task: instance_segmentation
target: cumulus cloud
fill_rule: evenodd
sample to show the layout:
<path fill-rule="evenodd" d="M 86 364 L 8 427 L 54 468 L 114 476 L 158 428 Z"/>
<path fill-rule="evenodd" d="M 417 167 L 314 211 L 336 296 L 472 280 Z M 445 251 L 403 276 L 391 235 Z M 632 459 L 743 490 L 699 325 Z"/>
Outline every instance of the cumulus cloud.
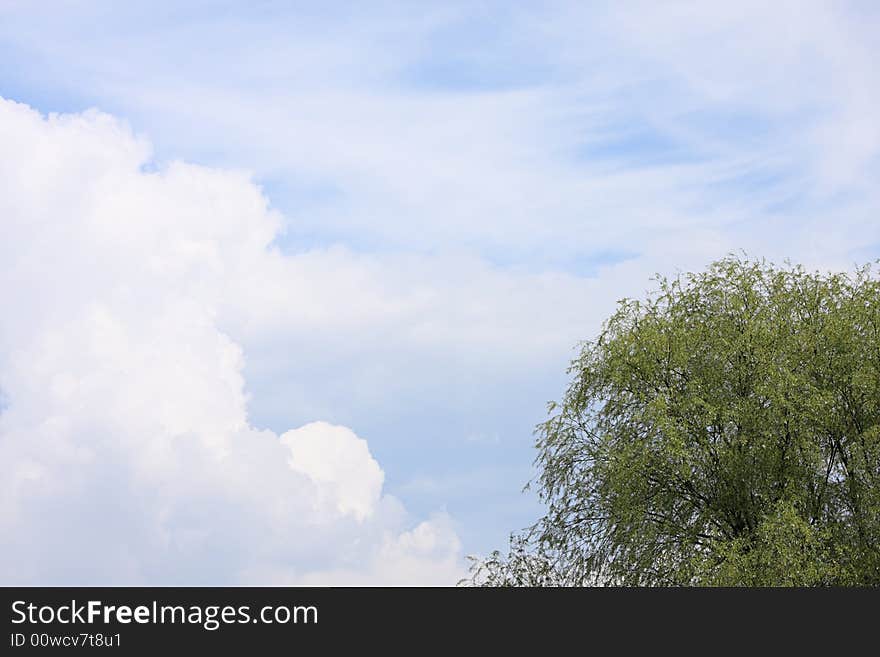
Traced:
<path fill-rule="evenodd" d="M 3 539 L 0 579 L 6 584 L 383 583 L 453 583 L 461 573 L 461 547 L 449 518 L 442 514 L 414 525 L 400 502 L 382 491 L 384 474 L 364 440 L 348 428 L 317 421 L 279 435 L 251 426 L 242 372 L 246 356 L 240 344 L 220 327 L 223 315 L 257 315 L 260 301 L 298 306 L 294 285 L 283 298 L 261 296 L 260 285 L 272 286 L 275 276 L 285 275 L 283 258 L 269 246 L 280 220 L 245 174 L 175 163 L 152 167 L 149 146 L 116 120 L 98 112 L 45 117 L 23 105 L 0 99 L 0 215 L 5 238 L 0 242 L 0 288 L 5 310 L 0 329 L 0 384 L 5 400 L 0 419 L 0 526 Z"/>
<path fill-rule="evenodd" d="M 340 514 L 350 513 L 361 520 L 370 515 L 381 496 L 384 473 L 370 454 L 366 441 L 357 437 L 352 431 L 344 427 L 330 425 L 324 422 L 314 422 L 283 434 L 280 441 L 290 449 L 289 467 L 295 471 L 306 475 L 326 497 L 326 502 Z"/>

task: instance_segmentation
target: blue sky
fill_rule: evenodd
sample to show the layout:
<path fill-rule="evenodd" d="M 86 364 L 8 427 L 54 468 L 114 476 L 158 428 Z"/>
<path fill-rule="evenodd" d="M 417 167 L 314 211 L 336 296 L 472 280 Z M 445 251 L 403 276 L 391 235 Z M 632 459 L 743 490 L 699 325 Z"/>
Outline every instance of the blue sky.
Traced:
<path fill-rule="evenodd" d="M 560 397 L 575 343 L 592 336 L 620 297 L 643 294 L 652 275 L 698 268 L 731 251 L 837 269 L 880 257 L 880 120 L 880 80 L 876 73 L 880 13 L 874 3 L 529 3 L 379 3 L 365 9 L 354 3 L 19 1 L 0 2 L 0 96 L 40 112 L 78 114 L 93 108 L 124 124 L 149 151 L 136 165 L 143 174 L 183 161 L 217 172 L 241 172 L 261 190 L 278 224 L 270 237 L 282 260 L 264 269 L 301 277 L 296 284 L 256 278 L 249 285 L 281 290 L 264 308 L 226 299 L 217 302 L 216 329 L 241 348 L 248 425 L 278 434 L 317 420 L 347 427 L 364 439 L 384 473 L 384 491 L 402 504 L 412 522 L 441 512 L 460 541 L 462 555 L 503 547 L 508 532 L 534 521 L 541 509 L 521 488 L 531 475 L 531 428 L 544 417 L 545 402 Z M 227 562 L 204 575 L 222 579 Z M 31 221 L 22 200 L 20 225 Z M 6 390 L 13 410 L 16 390 Z"/>

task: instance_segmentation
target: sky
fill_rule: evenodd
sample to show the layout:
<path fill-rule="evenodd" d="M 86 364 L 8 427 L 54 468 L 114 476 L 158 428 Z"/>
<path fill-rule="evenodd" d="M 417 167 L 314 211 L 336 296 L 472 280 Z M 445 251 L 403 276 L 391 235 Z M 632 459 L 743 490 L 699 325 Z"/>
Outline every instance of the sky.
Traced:
<path fill-rule="evenodd" d="M 533 429 L 564 390 L 578 342 L 594 337 L 619 298 L 644 296 L 654 275 L 693 271 L 732 251 L 824 269 L 845 269 L 880 258 L 880 40 L 880 9 L 875 2 L 761 2 L 327 3 L 202 1 L 0 0 L 0 293 L 5 308 L 0 333 L 0 583 L 13 584 L 453 584 L 467 572 L 466 556 L 504 547 L 509 533 L 538 519 L 542 507 L 523 487 L 533 475 Z"/>

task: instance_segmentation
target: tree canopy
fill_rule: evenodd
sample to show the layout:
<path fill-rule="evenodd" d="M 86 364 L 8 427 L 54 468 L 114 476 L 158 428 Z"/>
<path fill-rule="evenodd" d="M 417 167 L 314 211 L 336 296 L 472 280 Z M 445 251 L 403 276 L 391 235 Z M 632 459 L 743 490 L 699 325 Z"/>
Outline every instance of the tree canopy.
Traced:
<path fill-rule="evenodd" d="M 571 383 L 561 402 L 549 404 L 549 418 L 536 429 L 539 472 L 533 484 L 548 510 L 533 527 L 512 537 L 509 551 L 476 561 L 470 583 L 488 585 L 880 585 L 880 283 L 869 266 L 850 273 L 822 273 L 730 256 L 693 275 L 656 279 L 657 289 L 644 300 L 623 299 L 597 339 L 584 343 L 569 370 Z"/>

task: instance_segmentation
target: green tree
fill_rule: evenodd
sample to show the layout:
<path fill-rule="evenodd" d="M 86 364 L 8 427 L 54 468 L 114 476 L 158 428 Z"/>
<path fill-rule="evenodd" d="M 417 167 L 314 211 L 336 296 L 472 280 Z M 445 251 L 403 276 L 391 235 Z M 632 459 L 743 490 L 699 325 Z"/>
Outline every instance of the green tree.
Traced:
<path fill-rule="evenodd" d="M 780 267 L 730 256 L 702 272 L 672 279 L 657 278 L 658 289 L 644 301 L 622 300 L 596 340 L 585 343 L 569 370 L 572 380 L 562 402 L 549 404 L 549 418 L 537 428 L 536 488 L 548 511 L 536 525 L 512 538 L 510 550 L 475 562 L 470 583 L 489 585 L 880 585 L 880 283 L 867 266 L 851 274 L 819 274 L 792 266 Z"/>

